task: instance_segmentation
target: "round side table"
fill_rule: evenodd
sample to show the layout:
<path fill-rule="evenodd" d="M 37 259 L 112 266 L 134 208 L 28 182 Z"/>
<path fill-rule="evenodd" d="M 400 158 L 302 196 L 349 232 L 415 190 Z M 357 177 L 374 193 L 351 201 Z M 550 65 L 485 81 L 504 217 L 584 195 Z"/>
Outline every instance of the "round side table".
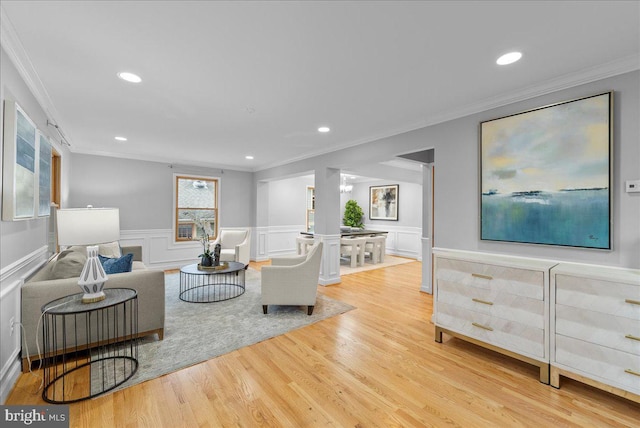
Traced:
<path fill-rule="evenodd" d="M 122 288 L 104 289 L 106 299 L 92 303 L 82 303 L 83 292 L 57 299 L 48 303 L 42 307 L 43 319 L 43 342 L 44 388 L 41 397 L 48 403 L 67 404 L 95 397 L 113 389 L 130 379 L 138 369 L 138 307 L 137 292 L 132 289 Z"/>

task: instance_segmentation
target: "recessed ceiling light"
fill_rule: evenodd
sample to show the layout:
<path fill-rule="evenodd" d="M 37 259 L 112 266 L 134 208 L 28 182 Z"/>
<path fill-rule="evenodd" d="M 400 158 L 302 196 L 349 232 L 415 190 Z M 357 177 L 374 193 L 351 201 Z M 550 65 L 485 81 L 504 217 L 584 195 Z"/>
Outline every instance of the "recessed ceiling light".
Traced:
<path fill-rule="evenodd" d="M 318 128 L 318 132 L 325 133 L 329 132 L 331 128 L 324 126 Z"/>
<path fill-rule="evenodd" d="M 499 57 L 496 62 L 499 65 L 507 65 L 513 63 L 517 61 L 522 57 L 522 53 L 518 52 L 510 52 Z"/>
<path fill-rule="evenodd" d="M 121 72 L 117 74 L 119 78 L 128 82 L 135 83 L 139 83 L 143 80 L 138 75 L 128 72 Z"/>
<path fill-rule="evenodd" d="M 253 160 L 254 158 L 254 157 L 250 155 L 246 155 L 248 156 L 245 156 L 245 159 L 249 160 Z"/>
<path fill-rule="evenodd" d="M 115 139 L 115 140 L 120 141 L 127 141 L 127 138 L 125 137 L 120 136 L 116 136 Z"/>

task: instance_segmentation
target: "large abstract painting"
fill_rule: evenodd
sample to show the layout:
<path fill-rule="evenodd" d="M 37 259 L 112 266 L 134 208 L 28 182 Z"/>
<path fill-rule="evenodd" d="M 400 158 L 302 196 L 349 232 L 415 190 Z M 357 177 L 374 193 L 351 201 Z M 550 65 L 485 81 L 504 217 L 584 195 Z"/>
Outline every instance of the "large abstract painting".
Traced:
<path fill-rule="evenodd" d="M 370 186 L 370 199 L 369 218 L 372 220 L 389 220 L 398 221 L 399 185 L 384 185 L 382 186 Z"/>
<path fill-rule="evenodd" d="M 481 123 L 481 240 L 488 240 L 605 249 L 612 249 L 611 224 L 611 206 L 612 100 L 613 92 L 601 94 L 561 103 Z"/>
<path fill-rule="evenodd" d="M 9 100 L 4 101 L 3 156 L 2 181 L 2 220 L 7 221 L 24 220 L 49 216 L 50 212 L 51 184 L 51 170 L 52 146 L 47 137 L 37 129 L 36 125 L 16 102 Z"/>

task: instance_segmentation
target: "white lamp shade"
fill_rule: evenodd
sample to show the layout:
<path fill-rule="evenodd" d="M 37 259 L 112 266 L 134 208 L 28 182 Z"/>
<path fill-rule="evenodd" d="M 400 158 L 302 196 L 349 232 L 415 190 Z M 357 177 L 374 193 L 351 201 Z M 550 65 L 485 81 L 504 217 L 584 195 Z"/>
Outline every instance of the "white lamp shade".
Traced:
<path fill-rule="evenodd" d="M 56 214 L 57 220 L 57 226 L 58 244 L 63 246 L 80 245 L 90 245 L 111 242 L 119 240 L 120 235 L 119 216 L 119 208 L 79 208 L 77 209 L 59 209 Z"/>

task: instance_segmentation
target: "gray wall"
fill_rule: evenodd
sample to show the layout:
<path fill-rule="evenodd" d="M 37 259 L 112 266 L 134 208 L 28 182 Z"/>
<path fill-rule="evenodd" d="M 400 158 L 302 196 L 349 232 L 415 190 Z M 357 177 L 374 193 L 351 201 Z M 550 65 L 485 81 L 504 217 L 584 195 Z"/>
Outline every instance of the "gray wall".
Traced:
<path fill-rule="evenodd" d="M 423 190 L 420 184 L 389 180 L 377 180 L 373 181 L 359 182 L 353 184 L 353 188 L 351 192 L 341 194 L 341 219 L 343 218 L 345 205 L 348 200 L 352 199 L 356 200 L 364 212 L 363 223 L 377 230 L 385 230 L 384 227 L 422 227 L 422 204 Z M 370 186 L 390 185 L 399 184 L 399 196 L 398 221 L 372 220 L 369 217 L 369 200 Z"/>
<path fill-rule="evenodd" d="M 268 226 L 281 226 L 306 225 L 306 192 L 307 186 L 314 186 L 314 176 L 307 176 L 291 178 L 269 182 Z"/>
<path fill-rule="evenodd" d="M 21 330 L 15 324 L 12 335 L 10 319 L 20 322 L 21 283 L 46 261 L 49 255 L 48 248 L 48 218 L 30 220 L 14 221 L 0 221 L 0 394 L 0 403 L 4 403 L 9 393 L 20 375 L 19 353 L 21 348 Z M 35 123 L 39 130 L 49 137 L 55 150 L 61 155 L 63 172 L 67 171 L 70 165 L 68 152 L 57 144 L 58 138 L 51 127 L 47 127 L 47 118 L 46 114 L 21 77 L 3 48 L 0 53 L 0 98 L 2 106 L 0 110 L 0 139 L 2 137 L 4 110 L 4 101 L 8 99 L 17 102 Z M 61 198 L 65 200 L 67 193 L 67 179 L 62 179 Z M 0 172 L 2 168 L 3 157 L 0 161 Z M 0 145 L 4 149 L 4 139 Z"/>
<path fill-rule="evenodd" d="M 624 181 L 640 179 L 640 71 L 636 71 L 561 90 L 457 119 L 286 165 L 256 172 L 256 180 L 267 180 L 311 170 L 326 168 L 340 168 L 348 170 L 357 165 L 372 164 L 389 160 L 400 154 L 431 148 L 435 148 L 435 193 L 434 244 L 439 247 L 492 252 L 634 268 L 640 268 L 640 194 L 624 193 Z M 480 122 L 551 104 L 605 92 L 614 90 L 614 158 L 612 191 L 614 200 L 613 231 L 613 251 L 606 251 L 534 245 L 486 242 L 479 239 L 478 126 Z"/>
<path fill-rule="evenodd" d="M 73 166 L 71 173 L 68 207 L 83 207 L 90 204 L 96 207 L 120 207 L 121 230 L 172 229 L 174 186 L 174 174 L 197 175 L 220 178 L 220 203 L 219 223 L 221 227 L 248 227 L 253 224 L 250 217 L 252 173 L 218 169 L 183 166 L 170 167 L 167 163 L 163 163 L 79 154 L 72 154 Z"/>
<path fill-rule="evenodd" d="M 47 116 L 21 77 L 13 64 L 3 49 L 0 54 L 0 74 L 2 78 L 0 89 L 0 98 L 2 102 L 2 110 L 0 116 L 0 138 L 4 138 L 1 132 L 4 128 L 4 100 L 12 100 L 17 102 L 35 123 L 39 130 L 49 137 L 55 150 L 63 156 L 63 168 L 69 165 L 65 150 L 56 143 L 59 139 L 53 128 L 47 126 Z M 2 239 L 0 241 L 0 270 L 47 244 L 47 225 L 48 219 L 36 219 L 34 220 L 10 221 L 0 221 L 0 231 Z M 66 194 L 65 187 L 63 187 L 62 195 L 63 199 Z M 1 145 L 4 149 L 4 140 Z M 66 181 L 61 184 L 66 186 Z"/>

